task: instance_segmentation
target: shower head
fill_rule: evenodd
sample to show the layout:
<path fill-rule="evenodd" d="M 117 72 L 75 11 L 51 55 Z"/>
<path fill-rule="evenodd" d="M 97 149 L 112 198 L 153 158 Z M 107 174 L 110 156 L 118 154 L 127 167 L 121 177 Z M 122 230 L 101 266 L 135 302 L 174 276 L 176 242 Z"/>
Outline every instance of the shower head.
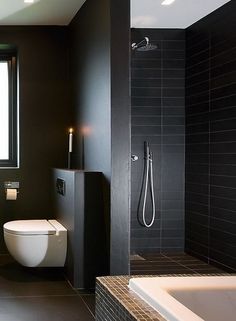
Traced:
<path fill-rule="evenodd" d="M 148 37 L 145 37 L 143 40 L 138 43 L 132 43 L 131 48 L 133 49 L 131 50 L 144 51 L 148 51 L 157 49 L 157 45 L 155 45 L 151 44 Z"/>
<path fill-rule="evenodd" d="M 157 49 L 157 46 L 156 45 L 148 44 L 147 45 L 139 47 L 138 49 L 137 47 L 137 51 L 149 51 Z"/>

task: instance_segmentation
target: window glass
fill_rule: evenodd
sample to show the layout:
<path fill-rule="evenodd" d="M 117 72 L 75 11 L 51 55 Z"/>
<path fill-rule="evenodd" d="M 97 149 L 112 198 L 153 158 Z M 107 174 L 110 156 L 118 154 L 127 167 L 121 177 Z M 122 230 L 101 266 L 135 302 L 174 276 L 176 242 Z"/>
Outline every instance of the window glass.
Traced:
<path fill-rule="evenodd" d="M 0 116 L 1 114 L 0 121 L 0 159 L 5 160 L 9 159 L 9 84 L 8 67 L 8 63 L 6 62 L 1 62 L 0 60 Z"/>
<path fill-rule="evenodd" d="M 18 147 L 17 145 L 18 139 L 17 100 L 17 78 L 16 57 L 15 53 L 3 51 L 0 48 L 0 167 L 5 168 L 9 167 L 10 168 L 18 166 Z"/>

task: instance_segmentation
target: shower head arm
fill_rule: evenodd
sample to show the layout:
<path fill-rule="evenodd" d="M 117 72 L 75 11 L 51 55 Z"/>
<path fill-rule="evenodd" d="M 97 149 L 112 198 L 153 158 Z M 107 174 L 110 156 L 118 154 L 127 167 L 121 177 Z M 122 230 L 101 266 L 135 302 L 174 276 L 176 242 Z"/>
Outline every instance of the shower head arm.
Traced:
<path fill-rule="evenodd" d="M 137 49 L 139 46 L 145 42 L 146 42 L 146 45 L 150 44 L 149 43 L 149 38 L 148 37 L 144 37 L 144 39 L 137 43 L 132 43 L 131 47 L 132 47 L 133 50 Z"/>

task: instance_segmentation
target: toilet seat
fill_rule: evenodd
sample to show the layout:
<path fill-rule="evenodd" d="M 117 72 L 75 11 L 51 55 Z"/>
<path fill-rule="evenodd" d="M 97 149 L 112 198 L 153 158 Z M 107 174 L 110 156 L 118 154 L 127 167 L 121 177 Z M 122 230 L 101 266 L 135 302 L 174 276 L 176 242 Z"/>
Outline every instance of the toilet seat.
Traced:
<path fill-rule="evenodd" d="M 4 231 L 8 233 L 19 235 L 52 235 L 56 234 L 56 230 L 54 226 L 48 221 L 46 219 L 42 220 L 21 220 L 11 221 L 4 224 Z"/>

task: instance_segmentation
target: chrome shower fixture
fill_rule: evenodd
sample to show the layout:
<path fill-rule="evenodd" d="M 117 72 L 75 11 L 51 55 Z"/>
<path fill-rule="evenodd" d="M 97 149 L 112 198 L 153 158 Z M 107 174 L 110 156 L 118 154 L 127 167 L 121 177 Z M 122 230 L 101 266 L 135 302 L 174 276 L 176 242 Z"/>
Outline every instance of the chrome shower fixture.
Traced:
<path fill-rule="evenodd" d="M 144 39 L 137 43 L 132 43 L 131 47 L 133 51 L 134 50 L 141 51 L 146 51 L 153 50 L 157 49 L 157 45 L 155 45 L 151 44 L 148 37 L 144 37 Z"/>
<path fill-rule="evenodd" d="M 150 149 L 149 144 L 149 143 L 145 141 L 144 144 L 144 173 L 142 183 L 140 196 L 139 200 L 137 213 L 138 215 L 138 220 L 141 225 L 145 227 L 149 228 L 154 224 L 156 212 L 156 208 L 154 190 L 153 164 L 153 155 Z M 152 213 L 150 222 L 147 222 L 146 212 L 147 212 L 146 206 L 147 204 L 147 199 L 148 187 L 150 191 L 150 193 L 152 210 L 151 213 Z M 141 211 L 141 215 L 140 214 Z"/>
<path fill-rule="evenodd" d="M 132 156 L 131 154 L 131 160 L 134 162 L 138 160 L 140 158 L 138 156 L 133 154 Z"/>

